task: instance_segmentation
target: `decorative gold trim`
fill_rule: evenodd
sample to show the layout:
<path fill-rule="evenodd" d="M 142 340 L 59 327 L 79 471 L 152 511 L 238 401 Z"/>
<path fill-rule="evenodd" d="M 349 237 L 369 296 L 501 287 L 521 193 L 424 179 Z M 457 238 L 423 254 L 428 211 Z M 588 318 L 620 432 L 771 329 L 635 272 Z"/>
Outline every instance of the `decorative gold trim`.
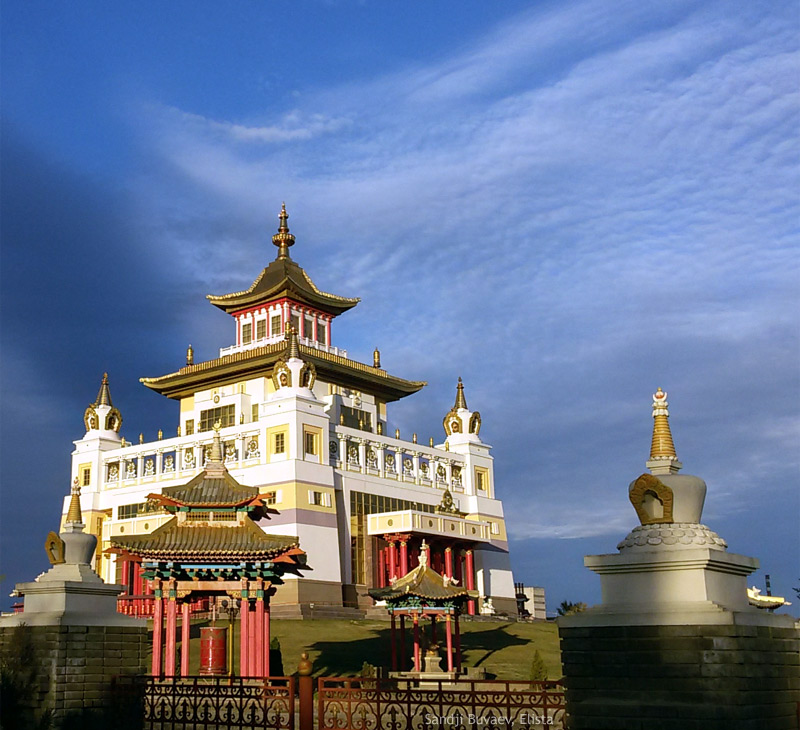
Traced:
<path fill-rule="evenodd" d="M 673 511 L 674 497 L 672 489 L 653 475 L 645 473 L 636 479 L 629 491 L 629 498 L 639 518 L 641 525 L 669 523 L 673 522 Z M 644 505 L 645 499 L 649 494 L 661 503 L 663 513 L 661 517 L 651 516 Z"/>
<path fill-rule="evenodd" d="M 49 560 L 52 565 L 64 564 L 65 560 L 65 544 L 58 534 L 53 531 L 50 531 L 47 536 L 45 543 L 45 549 Z"/>

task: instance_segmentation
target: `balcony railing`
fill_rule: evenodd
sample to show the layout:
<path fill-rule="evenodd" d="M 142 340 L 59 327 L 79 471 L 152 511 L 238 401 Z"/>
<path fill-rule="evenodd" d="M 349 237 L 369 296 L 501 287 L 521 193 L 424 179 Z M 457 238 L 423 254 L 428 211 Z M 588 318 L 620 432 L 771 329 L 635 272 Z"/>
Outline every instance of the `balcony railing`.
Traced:
<path fill-rule="evenodd" d="M 245 345 L 235 345 L 219 349 L 219 357 L 237 353 L 244 352 L 280 342 L 285 341 L 285 334 L 280 334 L 252 341 Z M 347 358 L 347 351 L 334 346 L 321 343 L 315 340 L 303 337 L 298 337 L 299 343 L 307 347 L 337 355 L 343 357 Z"/>
<path fill-rule="evenodd" d="M 435 514 L 413 510 L 398 511 L 372 514 L 368 515 L 367 533 L 374 536 L 410 532 L 440 537 L 461 538 L 477 542 L 491 542 L 491 527 L 489 522 L 464 519 L 460 517 L 443 514 Z"/>

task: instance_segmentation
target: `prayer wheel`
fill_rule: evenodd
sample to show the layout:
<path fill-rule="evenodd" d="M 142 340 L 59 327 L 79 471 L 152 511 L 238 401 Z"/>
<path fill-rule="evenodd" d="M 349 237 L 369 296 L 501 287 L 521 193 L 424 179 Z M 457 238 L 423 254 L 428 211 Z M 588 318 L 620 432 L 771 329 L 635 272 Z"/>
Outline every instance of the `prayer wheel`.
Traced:
<path fill-rule="evenodd" d="M 223 675 L 227 673 L 227 628 L 219 627 L 202 627 L 200 631 L 200 665 L 199 674 L 204 675 Z"/>

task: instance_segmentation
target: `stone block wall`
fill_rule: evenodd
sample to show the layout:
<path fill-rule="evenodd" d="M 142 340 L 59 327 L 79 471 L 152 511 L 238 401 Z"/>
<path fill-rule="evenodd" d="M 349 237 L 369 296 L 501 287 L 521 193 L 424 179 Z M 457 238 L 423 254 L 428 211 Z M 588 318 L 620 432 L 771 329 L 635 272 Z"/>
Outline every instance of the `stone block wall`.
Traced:
<path fill-rule="evenodd" d="M 28 638 L 22 642 L 30 656 L 22 658 L 25 666 L 29 661 L 35 670 L 32 696 L 25 701 L 37 716 L 43 710 L 51 710 L 57 726 L 71 715 L 89 714 L 106 710 L 110 702 L 112 681 L 116 676 L 144 674 L 147 668 L 150 643 L 146 626 L 123 627 L 119 626 L 57 626 L 0 627 L 0 651 L 3 655 L 20 645 L 20 636 L 14 637 L 14 632 L 21 630 L 28 633 Z"/>
<path fill-rule="evenodd" d="M 562 660 L 567 691 L 568 727 L 576 730 L 797 730 L 800 695 L 800 631 L 793 628 L 728 624 L 721 625 L 593 626 L 560 628 Z"/>

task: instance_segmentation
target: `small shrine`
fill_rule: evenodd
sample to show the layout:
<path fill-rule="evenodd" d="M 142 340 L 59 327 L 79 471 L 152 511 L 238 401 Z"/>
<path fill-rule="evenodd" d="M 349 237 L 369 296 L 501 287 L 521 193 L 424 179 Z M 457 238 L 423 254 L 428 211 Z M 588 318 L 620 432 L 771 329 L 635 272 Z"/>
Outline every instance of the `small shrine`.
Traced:
<path fill-rule="evenodd" d="M 370 596 L 377 601 L 385 601 L 391 620 L 391 653 L 392 671 L 403 677 L 426 679 L 455 679 L 461 670 L 461 658 L 459 616 L 464 610 L 467 602 L 478 597 L 477 591 L 459 586 L 458 581 L 448 576 L 439 574 L 428 565 L 428 544 L 423 540 L 420 549 L 418 565 L 408 573 L 393 580 L 390 586 L 369 590 Z M 398 671 L 400 663 L 406 655 L 406 619 L 410 619 L 412 625 L 413 657 L 413 672 Z M 444 622 L 444 635 L 446 651 L 446 669 L 441 669 L 441 658 L 438 651 L 437 626 Z M 423 633 L 421 622 L 426 619 L 430 620 L 430 637 L 423 663 Z"/>
<path fill-rule="evenodd" d="M 239 601 L 240 629 L 240 676 L 269 677 L 270 598 L 286 573 L 302 576 L 301 571 L 310 569 L 296 537 L 266 534 L 256 522 L 278 512 L 269 508 L 257 488 L 242 486 L 229 474 L 223 460 L 219 422 L 214 427 L 213 443 L 205 469 L 185 485 L 168 488 L 147 497 L 174 517 L 150 534 L 112 537 L 110 552 L 116 553 L 126 569 L 126 562 L 138 565 L 138 573 L 154 597 L 152 676 L 175 677 L 178 673 L 177 627 L 179 613 L 181 617 L 180 677 L 189 675 L 191 605 L 199 599 L 225 595 L 234 604 Z"/>

